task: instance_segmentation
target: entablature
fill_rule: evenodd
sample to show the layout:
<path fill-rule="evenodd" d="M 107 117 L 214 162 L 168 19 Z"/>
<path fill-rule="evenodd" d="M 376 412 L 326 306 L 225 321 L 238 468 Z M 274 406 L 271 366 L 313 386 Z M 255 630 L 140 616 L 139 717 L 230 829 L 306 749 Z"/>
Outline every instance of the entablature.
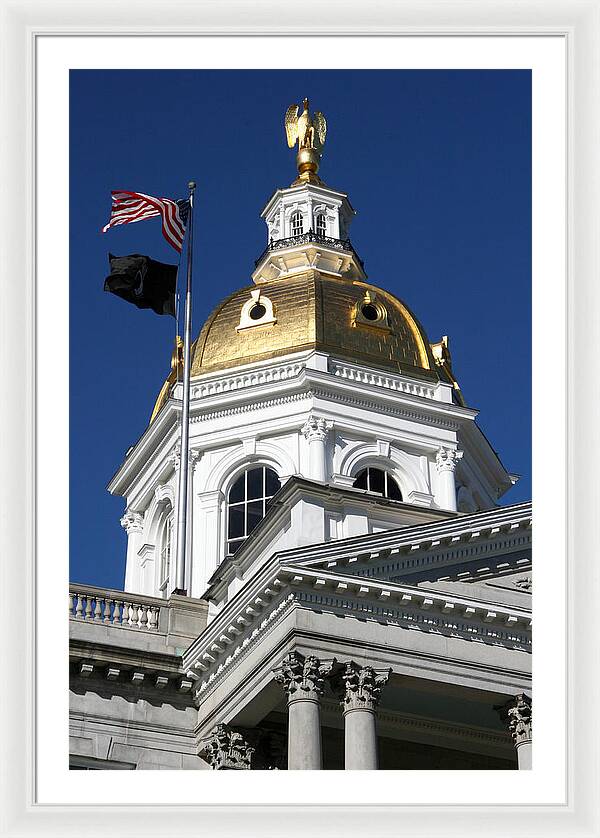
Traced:
<path fill-rule="evenodd" d="M 243 654 L 291 608 L 303 608 L 315 612 L 358 618 L 364 626 L 370 623 L 396 625 L 432 636 L 446 636 L 469 641 L 495 645 L 521 652 L 529 652 L 531 641 L 531 610 L 522 607 L 450 594 L 442 591 L 397 584 L 286 564 L 276 555 L 226 605 L 184 655 L 184 666 L 196 682 L 195 691 L 199 697 Z M 392 642 L 388 653 L 393 654 Z"/>

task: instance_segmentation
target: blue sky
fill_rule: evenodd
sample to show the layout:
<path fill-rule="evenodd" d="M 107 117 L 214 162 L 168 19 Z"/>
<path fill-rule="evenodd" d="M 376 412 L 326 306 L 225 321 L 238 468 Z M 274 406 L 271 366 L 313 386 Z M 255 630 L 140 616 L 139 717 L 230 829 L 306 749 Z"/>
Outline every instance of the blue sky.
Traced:
<path fill-rule="evenodd" d="M 119 255 L 140 252 L 166 262 L 177 262 L 177 253 L 163 241 L 157 219 L 99 233 L 110 216 L 110 189 L 129 189 L 172 198 L 185 197 L 188 180 L 197 180 L 193 319 L 195 335 L 214 306 L 231 291 L 249 284 L 253 263 L 266 244 L 266 229 L 259 213 L 275 188 L 289 185 L 295 176 L 294 152 L 287 148 L 283 128 L 285 107 L 306 95 L 328 119 L 328 136 L 320 173 L 327 184 L 347 192 L 357 213 L 350 235 L 372 282 L 399 296 L 415 312 L 432 341 L 449 334 L 454 368 L 468 404 L 481 410 L 478 422 L 507 468 L 523 477 L 501 502 L 514 503 L 531 498 L 531 79 L 529 71 L 70 71 L 70 579 L 84 583 L 121 588 L 124 577 L 126 538 L 119 524 L 125 501 L 110 496 L 105 487 L 129 448 L 145 430 L 157 394 L 169 370 L 174 330 L 174 319 L 142 311 L 103 291 L 108 251 Z"/>

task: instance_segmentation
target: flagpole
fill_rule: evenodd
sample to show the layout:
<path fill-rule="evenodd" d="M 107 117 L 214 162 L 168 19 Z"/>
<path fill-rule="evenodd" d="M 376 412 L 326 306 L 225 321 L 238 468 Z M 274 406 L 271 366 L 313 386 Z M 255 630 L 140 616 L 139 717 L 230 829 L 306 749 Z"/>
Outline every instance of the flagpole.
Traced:
<path fill-rule="evenodd" d="M 193 236 L 193 201 L 196 184 L 193 180 L 189 184 L 189 214 L 187 222 L 187 277 L 185 301 L 184 328 L 184 356 L 183 387 L 181 417 L 180 450 L 176 547 L 176 576 L 174 593 L 187 595 L 186 584 L 187 522 L 188 492 L 189 457 L 189 412 L 190 378 L 192 288 Z"/>

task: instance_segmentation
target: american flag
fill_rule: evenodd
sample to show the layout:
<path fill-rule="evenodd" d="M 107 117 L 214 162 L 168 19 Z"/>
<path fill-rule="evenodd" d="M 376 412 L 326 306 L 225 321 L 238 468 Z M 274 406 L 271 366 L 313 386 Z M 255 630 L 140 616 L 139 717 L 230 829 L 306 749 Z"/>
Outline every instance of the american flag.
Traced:
<path fill-rule="evenodd" d="M 180 253 L 182 249 L 189 204 L 187 200 L 176 201 L 168 198 L 157 198 L 141 193 L 121 190 L 111 192 L 112 200 L 111 216 L 108 224 L 101 231 L 105 232 L 112 227 L 139 221 L 152 217 L 160 216 L 162 220 L 162 231 L 166 241 Z"/>

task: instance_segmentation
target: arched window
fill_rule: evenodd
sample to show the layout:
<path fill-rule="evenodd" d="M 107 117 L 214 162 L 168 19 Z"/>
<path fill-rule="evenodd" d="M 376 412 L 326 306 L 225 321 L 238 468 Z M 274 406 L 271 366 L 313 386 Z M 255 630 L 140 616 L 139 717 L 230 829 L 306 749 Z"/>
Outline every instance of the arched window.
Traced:
<path fill-rule="evenodd" d="M 228 554 L 234 554 L 244 541 L 265 515 L 270 501 L 281 485 L 279 478 L 274 470 L 264 466 L 250 468 L 240 475 L 231 487 L 228 494 L 228 516 L 227 549 Z"/>
<path fill-rule="evenodd" d="M 291 219 L 291 235 L 294 236 L 302 235 L 304 231 L 303 226 L 303 217 L 301 211 L 297 211 L 292 214 Z"/>
<path fill-rule="evenodd" d="M 315 220 L 315 230 L 317 235 L 325 237 L 327 233 L 327 227 L 325 214 L 321 213 L 318 213 Z"/>
<path fill-rule="evenodd" d="M 173 515 L 172 510 L 164 522 L 161 532 L 159 546 L 160 551 L 159 558 L 159 572 L 160 576 L 159 581 L 159 586 L 162 596 L 167 597 L 169 593 L 168 589 L 171 570 L 171 560 L 173 537 Z"/>
<path fill-rule="evenodd" d="M 356 477 L 353 485 L 357 488 L 363 489 L 369 492 L 378 494 L 390 499 L 402 501 L 402 495 L 399 487 L 395 479 L 385 471 L 374 467 L 369 467 L 360 471 Z"/>

